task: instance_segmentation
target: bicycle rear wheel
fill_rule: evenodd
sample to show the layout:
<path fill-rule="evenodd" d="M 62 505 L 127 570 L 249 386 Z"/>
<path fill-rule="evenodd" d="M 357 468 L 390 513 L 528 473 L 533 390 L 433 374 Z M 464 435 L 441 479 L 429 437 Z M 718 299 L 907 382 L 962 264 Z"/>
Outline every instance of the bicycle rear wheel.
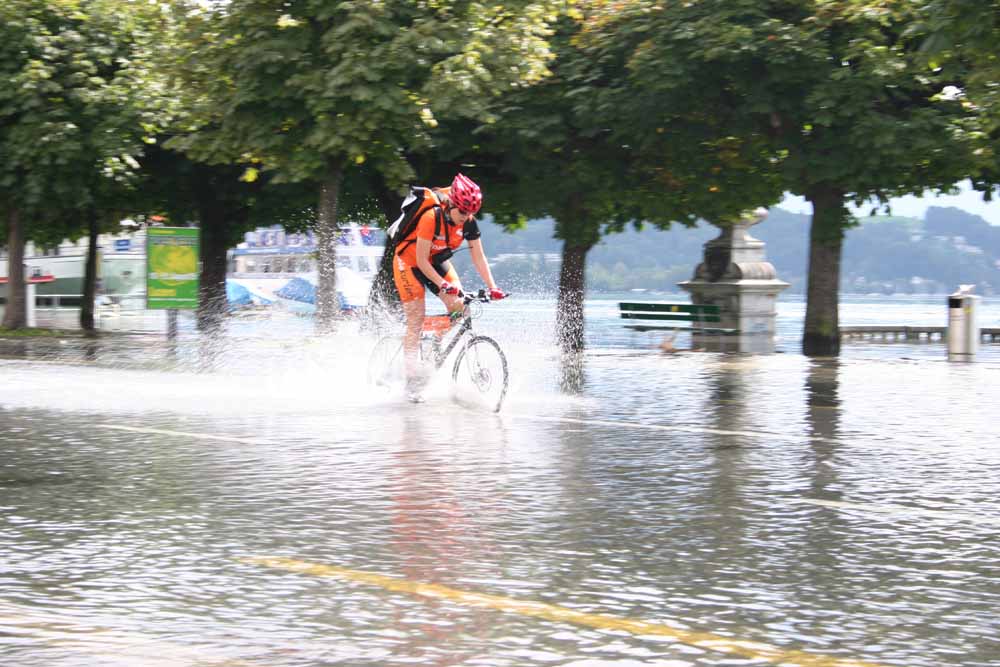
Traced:
<path fill-rule="evenodd" d="M 483 336 L 475 336 L 460 351 L 454 365 L 453 378 L 459 396 L 484 402 L 494 413 L 499 411 L 507 391 L 509 378 L 507 361 L 499 345 L 493 339 Z"/>
<path fill-rule="evenodd" d="M 403 348 L 403 338 L 398 336 L 385 336 L 377 342 L 369 358 L 367 373 L 367 380 L 369 385 L 386 393 L 401 389 L 405 383 L 405 372 Z"/>

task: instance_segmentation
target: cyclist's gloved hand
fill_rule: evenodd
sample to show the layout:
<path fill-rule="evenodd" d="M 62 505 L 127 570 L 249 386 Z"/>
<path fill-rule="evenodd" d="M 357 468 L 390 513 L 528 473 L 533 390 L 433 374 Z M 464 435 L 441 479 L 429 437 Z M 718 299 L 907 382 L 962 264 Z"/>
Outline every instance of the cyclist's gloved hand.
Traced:
<path fill-rule="evenodd" d="M 462 293 L 460 289 L 446 280 L 440 284 L 439 288 L 442 293 L 450 295 L 461 295 Z"/>
<path fill-rule="evenodd" d="M 508 295 L 497 287 L 494 287 L 489 290 L 489 296 L 491 300 L 500 300 L 506 297 Z"/>

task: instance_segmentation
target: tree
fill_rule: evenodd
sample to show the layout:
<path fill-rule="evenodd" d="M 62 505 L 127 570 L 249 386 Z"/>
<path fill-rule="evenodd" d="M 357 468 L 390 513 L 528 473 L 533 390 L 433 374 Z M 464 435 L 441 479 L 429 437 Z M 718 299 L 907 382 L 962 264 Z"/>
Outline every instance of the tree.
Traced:
<path fill-rule="evenodd" d="M 236 0 L 216 6 L 210 21 L 215 38 L 204 45 L 196 56 L 221 75 L 209 88 L 207 97 L 215 102 L 218 122 L 192 134 L 182 146 L 195 157 L 250 156 L 262 169 L 273 171 L 277 182 L 315 182 L 319 190 L 316 228 L 319 250 L 318 327 L 329 330 L 338 311 L 335 288 L 336 227 L 344 174 L 366 163 L 391 184 L 399 185 L 414 176 L 403 151 L 430 144 L 438 113 L 487 118 L 487 102 L 500 91 L 543 76 L 548 55 L 545 40 L 553 8 L 562 3 L 552 0 L 494 5 L 448 0 L 425 4 L 394 0 L 379 2 L 329 2 L 314 0 L 292 3 L 269 0 Z"/>
<path fill-rule="evenodd" d="M 551 67 L 554 75 L 533 86 L 506 96 L 501 119 L 485 152 L 503 157 L 499 168 L 509 187 L 497 189 L 505 203 L 507 221 L 512 225 L 518 216 L 550 216 L 556 219 L 555 236 L 563 241 L 557 308 L 557 331 L 560 348 L 569 354 L 582 350 L 584 341 L 583 308 L 587 255 L 604 235 L 648 223 L 664 229 L 677 222 L 692 226 L 699 216 L 721 221 L 737 216 L 743 207 L 775 201 L 780 194 L 774 180 L 759 172 L 756 162 L 764 158 L 750 141 L 739 142 L 715 131 L 718 115 L 689 116 L 680 122 L 665 120 L 656 107 L 635 105 L 646 82 L 629 80 L 627 56 L 633 35 L 610 30 L 597 35 L 590 22 L 598 20 L 594 5 L 586 5 L 587 12 L 563 20 L 552 44 L 557 56 Z M 712 183 L 728 181 L 732 186 L 724 190 Z"/>
<path fill-rule="evenodd" d="M 90 238 L 81 321 L 84 330 L 94 332 L 93 301 L 96 279 L 96 238 L 103 221 L 125 206 L 144 144 L 164 116 L 154 72 L 154 36 L 160 18 L 156 7 L 148 3 L 89 0 L 74 2 L 13 0 L 0 8 L 1 76 L 10 82 L 0 93 L 0 148 L 5 157 L 0 169 L 0 200 L 8 213 L 11 260 L 11 303 L 5 316 L 5 327 L 24 327 L 23 275 L 18 276 L 25 239 L 53 235 L 45 230 L 46 222 L 61 219 L 69 224 L 71 233 L 86 229 Z M 34 226 L 22 228 L 29 216 Z"/>
<path fill-rule="evenodd" d="M 957 82 L 924 66 L 917 54 L 921 44 L 906 31 L 917 18 L 913 5 L 882 0 L 851 2 L 791 0 L 737 3 L 720 0 L 668 4 L 637 0 L 620 9 L 620 3 L 603 3 L 596 25 L 605 33 L 616 29 L 640 35 L 628 60 L 630 80 L 646 84 L 628 89 L 640 97 L 633 104 L 644 109 L 660 108 L 666 117 L 683 117 L 695 108 L 705 115 L 726 112 L 728 133 L 744 141 L 764 141 L 784 188 L 812 202 L 808 300 L 802 351 L 813 356 L 839 353 L 838 290 L 843 231 L 854 223 L 845 204 L 948 188 L 971 173 L 974 138 L 965 126 L 972 113 L 948 92 Z"/>

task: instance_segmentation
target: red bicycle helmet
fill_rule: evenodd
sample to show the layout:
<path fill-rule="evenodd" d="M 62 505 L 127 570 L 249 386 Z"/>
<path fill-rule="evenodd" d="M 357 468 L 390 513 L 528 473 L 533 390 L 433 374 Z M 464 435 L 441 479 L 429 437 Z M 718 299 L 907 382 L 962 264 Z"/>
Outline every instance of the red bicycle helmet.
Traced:
<path fill-rule="evenodd" d="M 478 185 L 467 177 L 460 173 L 455 176 L 450 189 L 450 199 L 452 204 L 463 214 L 475 214 L 481 208 L 482 200 L 482 194 Z"/>

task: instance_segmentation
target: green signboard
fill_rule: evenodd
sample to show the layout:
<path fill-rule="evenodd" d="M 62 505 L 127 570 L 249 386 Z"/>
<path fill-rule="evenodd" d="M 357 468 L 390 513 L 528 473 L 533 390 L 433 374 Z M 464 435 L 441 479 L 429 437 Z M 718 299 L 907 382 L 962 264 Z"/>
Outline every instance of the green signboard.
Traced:
<path fill-rule="evenodd" d="M 146 308 L 151 309 L 196 309 L 198 304 L 198 286 L 199 230 L 194 228 L 149 227 L 146 231 L 146 287 L 147 291 Z"/>

